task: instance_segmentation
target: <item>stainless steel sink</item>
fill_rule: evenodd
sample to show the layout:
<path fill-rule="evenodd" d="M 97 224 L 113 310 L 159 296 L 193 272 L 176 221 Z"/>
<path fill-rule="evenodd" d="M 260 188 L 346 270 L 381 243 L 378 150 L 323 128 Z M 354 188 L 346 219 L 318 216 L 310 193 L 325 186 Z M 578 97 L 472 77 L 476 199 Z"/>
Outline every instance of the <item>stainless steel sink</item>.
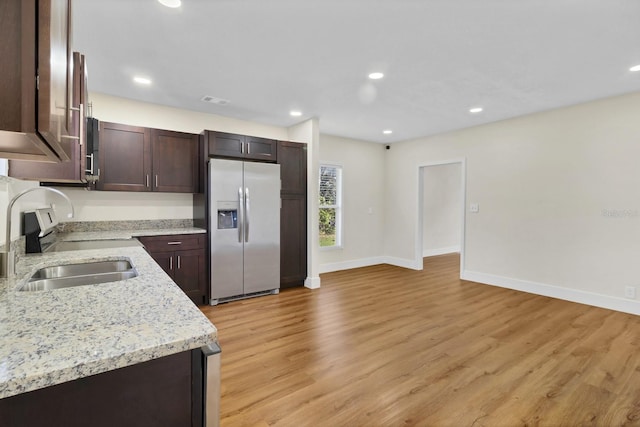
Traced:
<path fill-rule="evenodd" d="M 104 261 L 80 264 L 70 264 L 43 268 L 35 272 L 31 278 L 17 290 L 21 291 L 40 291 L 79 286 L 104 283 L 123 280 L 138 276 L 136 269 L 132 266 L 130 262 L 125 260 L 115 261 Z"/>
<path fill-rule="evenodd" d="M 114 239 L 110 240 L 97 240 L 75 241 L 62 241 L 52 244 L 45 252 L 56 252 L 80 250 L 101 249 L 124 247 L 142 247 L 143 245 L 136 239 Z"/>

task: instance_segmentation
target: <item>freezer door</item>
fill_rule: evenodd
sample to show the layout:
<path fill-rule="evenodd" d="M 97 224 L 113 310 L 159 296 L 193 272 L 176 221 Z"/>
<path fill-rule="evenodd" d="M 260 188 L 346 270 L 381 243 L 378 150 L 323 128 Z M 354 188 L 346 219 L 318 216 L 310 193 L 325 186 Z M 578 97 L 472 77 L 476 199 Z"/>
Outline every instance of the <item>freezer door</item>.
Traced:
<path fill-rule="evenodd" d="M 244 162 L 244 169 L 245 214 L 244 223 L 244 294 L 267 290 L 278 289 L 280 285 L 280 165 L 275 164 Z"/>
<path fill-rule="evenodd" d="M 242 169 L 242 162 L 216 159 L 210 159 L 209 164 L 209 203 L 211 215 L 209 220 L 211 259 L 211 300 L 243 294 L 243 243 L 242 228 L 243 220 L 242 201 L 238 199 L 244 192 Z"/>

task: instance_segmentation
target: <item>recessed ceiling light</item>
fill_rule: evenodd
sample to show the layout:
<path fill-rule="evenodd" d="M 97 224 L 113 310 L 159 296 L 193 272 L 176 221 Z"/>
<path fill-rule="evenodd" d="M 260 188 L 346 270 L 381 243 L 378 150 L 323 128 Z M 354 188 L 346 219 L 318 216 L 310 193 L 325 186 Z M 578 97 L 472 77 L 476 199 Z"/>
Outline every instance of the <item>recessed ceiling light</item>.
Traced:
<path fill-rule="evenodd" d="M 161 4 L 167 7 L 173 8 L 177 8 L 181 6 L 181 0 L 158 0 Z"/>
<path fill-rule="evenodd" d="M 293 110 L 295 111 L 290 111 L 290 115 L 294 117 L 297 117 L 302 116 L 302 112 L 301 111 L 297 111 Z"/>
<path fill-rule="evenodd" d="M 483 108 L 481 107 L 474 107 L 469 110 L 470 113 L 479 113 L 483 111 Z"/>
<path fill-rule="evenodd" d="M 640 71 L 640 64 L 635 66 L 634 66 L 630 68 L 630 71 L 634 72 L 635 71 Z"/>
<path fill-rule="evenodd" d="M 136 76 L 133 78 L 134 82 L 145 85 L 149 85 L 153 82 L 148 78 L 140 76 Z"/>
<path fill-rule="evenodd" d="M 392 134 L 393 132 L 392 130 L 386 129 L 388 130 L 383 130 L 383 134 Z"/>
<path fill-rule="evenodd" d="M 373 80 L 377 80 L 383 78 L 384 76 L 384 74 L 380 72 L 373 72 L 368 75 L 369 78 Z"/>

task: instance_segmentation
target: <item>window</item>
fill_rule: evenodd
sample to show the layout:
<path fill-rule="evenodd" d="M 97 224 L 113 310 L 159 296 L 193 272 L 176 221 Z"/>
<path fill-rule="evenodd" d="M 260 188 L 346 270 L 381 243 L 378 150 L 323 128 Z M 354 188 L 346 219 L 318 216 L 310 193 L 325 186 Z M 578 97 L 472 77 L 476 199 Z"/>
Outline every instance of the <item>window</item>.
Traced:
<path fill-rule="evenodd" d="M 341 246 L 341 175 L 342 170 L 340 166 L 320 165 L 320 172 L 319 207 L 319 234 L 321 247 L 337 247 Z"/>

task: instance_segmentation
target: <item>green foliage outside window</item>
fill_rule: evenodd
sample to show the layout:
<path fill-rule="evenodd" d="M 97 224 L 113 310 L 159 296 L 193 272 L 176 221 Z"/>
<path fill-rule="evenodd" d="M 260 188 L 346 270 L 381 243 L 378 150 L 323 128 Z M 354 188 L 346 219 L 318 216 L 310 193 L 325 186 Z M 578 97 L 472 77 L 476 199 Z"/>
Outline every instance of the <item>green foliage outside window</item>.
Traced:
<path fill-rule="evenodd" d="M 339 199 L 338 195 L 339 175 L 338 168 L 329 166 L 321 166 L 320 170 L 319 215 L 319 225 L 320 247 L 334 246 L 338 245 L 337 235 L 338 208 Z"/>

